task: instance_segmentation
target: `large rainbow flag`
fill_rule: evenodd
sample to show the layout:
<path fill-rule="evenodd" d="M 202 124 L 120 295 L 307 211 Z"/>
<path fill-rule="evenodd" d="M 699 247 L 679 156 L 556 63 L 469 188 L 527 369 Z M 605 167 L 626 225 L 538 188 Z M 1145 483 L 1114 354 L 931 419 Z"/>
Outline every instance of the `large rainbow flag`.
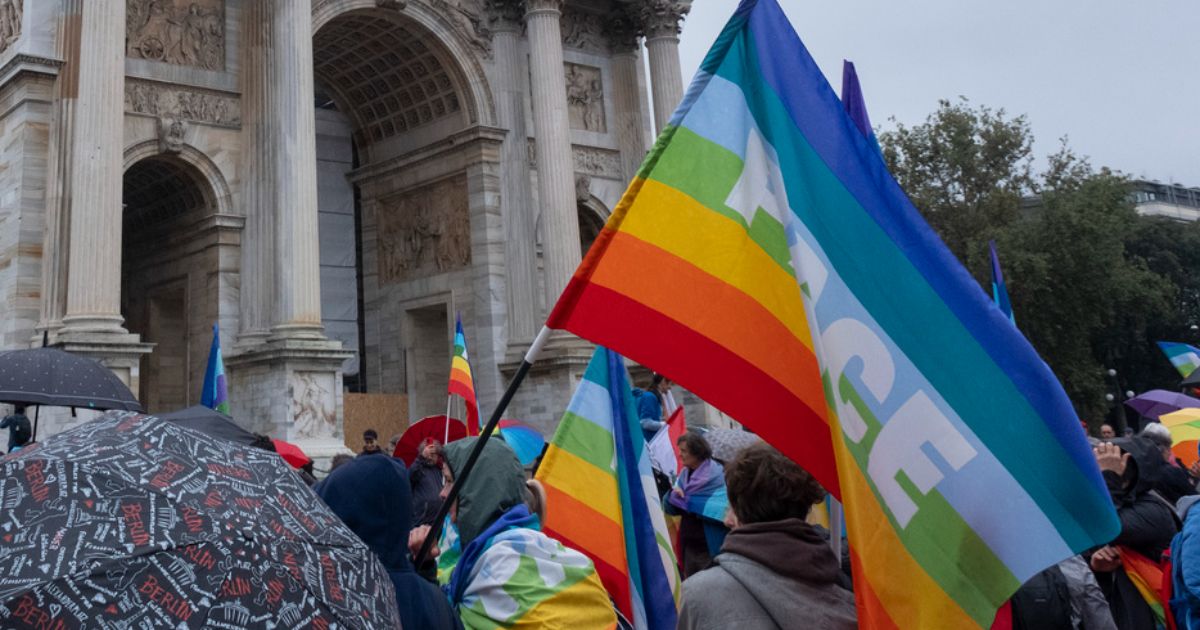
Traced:
<path fill-rule="evenodd" d="M 1070 402 L 1048 367 L 931 230 L 887 171 L 881 156 L 848 115 L 774 0 L 743 0 L 706 59 L 682 103 L 552 312 L 548 324 L 617 350 L 670 378 L 744 424 L 816 475 L 845 505 L 862 627 L 985 627 L 1019 584 L 1050 564 L 1114 537 L 1120 524 Z"/>
<path fill-rule="evenodd" d="M 1186 343 L 1161 341 L 1156 343 L 1184 378 L 1188 377 L 1200 367 L 1200 349 Z"/>
<path fill-rule="evenodd" d="M 213 324 L 213 337 L 206 369 L 201 395 L 201 405 L 227 415 L 230 413 L 227 380 L 220 343 L 219 332 L 219 325 Z"/>
<path fill-rule="evenodd" d="M 641 430 L 622 357 L 602 347 L 596 350 L 536 474 L 547 492 L 547 506 L 543 531 L 571 547 L 581 550 L 591 558 L 604 585 L 622 615 L 638 629 L 675 629 L 680 584 L 669 534 L 651 470 L 649 453 Z"/>
<path fill-rule="evenodd" d="M 460 313 L 456 318 L 456 328 L 448 389 L 448 395 L 457 395 L 463 398 L 466 409 L 466 423 L 468 436 L 474 436 L 480 434 L 478 407 L 468 355 L 466 341 L 461 321 Z"/>

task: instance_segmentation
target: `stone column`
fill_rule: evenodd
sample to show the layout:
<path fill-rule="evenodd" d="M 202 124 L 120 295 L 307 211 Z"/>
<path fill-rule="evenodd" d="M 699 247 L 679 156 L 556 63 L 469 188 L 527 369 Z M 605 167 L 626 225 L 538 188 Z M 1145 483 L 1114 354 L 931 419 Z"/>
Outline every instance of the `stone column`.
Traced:
<path fill-rule="evenodd" d="M 526 22 L 530 51 L 533 110 L 536 144 L 539 203 L 542 217 L 546 304 L 551 309 L 581 260 L 573 161 L 567 103 L 560 18 L 563 0 L 526 0 Z"/>
<path fill-rule="evenodd" d="M 70 185 L 71 200 L 69 270 L 66 314 L 63 320 L 65 332 L 126 334 L 120 312 L 122 211 L 125 30 L 126 0 L 89 0 L 81 5 L 80 53 L 78 60 L 78 93 L 75 110 L 75 127 L 71 144 Z"/>
<path fill-rule="evenodd" d="M 690 0 L 644 0 L 641 10 L 645 31 L 650 70 L 656 134 L 662 132 L 683 96 L 683 88 L 679 54 L 680 23 L 691 7 Z"/>
<path fill-rule="evenodd" d="M 274 116 L 272 144 L 277 217 L 275 290 L 276 306 L 272 334 L 277 337 L 321 339 L 318 221 L 316 177 L 316 162 L 311 0 L 273 0 L 274 14 L 271 23 L 272 64 L 266 81 Z"/>
<path fill-rule="evenodd" d="M 647 121 L 643 115 L 643 103 L 644 95 L 640 72 L 642 61 L 639 51 L 640 22 L 635 14 L 627 9 L 618 9 L 606 20 L 606 34 L 612 47 L 612 74 L 615 130 L 621 155 L 623 180 L 629 181 L 633 179 L 648 149 L 648 132 Z"/>
<path fill-rule="evenodd" d="M 508 346 L 520 353 L 533 341 L 542 321 L 539 311 L 536 247 L 536 218 L 530 192 L 531 181 L 528 161 L 527 132 L 524 101 L 526 80 L 524 57 L 519 46 L 522 11 L 521 2 L 512 0 L 494 0 L 489 7 L 492 14 L 493 48 L 496 62 L 495 81 L 497 118 L 499 125 L 508 131 L 500 152 L 501 184 L 501 205 L 506 236 L 505 257 L 508 322 Z"/>
<path fill-rule="evenodd" d="M 262 343 L 268 336 L 272 322 L 273 308 L 272 286 L 275 273 L 275 227 L 274 166 L 270 150 L 274 118 L 267 81 L 271 74 L 271 12 L 268 0 L 250 0 L 244 4 L 242 26 L 243 70 L 241 74 L 242 97 L 243 169 L 241 200 L 246 218 L 241 254 L 242 262 L 240 274 L 240 326 L 239 345 L 250 347 Z"/>

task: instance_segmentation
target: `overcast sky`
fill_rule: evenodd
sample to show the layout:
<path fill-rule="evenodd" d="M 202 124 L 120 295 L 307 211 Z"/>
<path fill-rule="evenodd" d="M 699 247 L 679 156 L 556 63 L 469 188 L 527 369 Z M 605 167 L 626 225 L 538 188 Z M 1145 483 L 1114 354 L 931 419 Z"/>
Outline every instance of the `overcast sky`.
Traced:
<path fill-rule="evenodd" d="M 1134 176 L 1200 187 L 1200 0 L 1006 0 L 1002 2 L 971 0 L 778 0 L 835 90 L 840 91 L 842 58 L 855 62 L 873 125 L 887 129 L 894 126 L 889 117 L 907 124 L 919 123 L 936 108 L 938 99 L 967 96 L 972 102 L 1028 116 L 1034 135 L 1038 169 L 1044 167 L 1044 156 L 1057 149 L 1057 138 L 1066 135 L 1077 153 L 1089 156 L 1094 165 L 1112 167 Z M 695 0 L 680 41 L 685 86 L 737 4 L 737 0 Z"/>

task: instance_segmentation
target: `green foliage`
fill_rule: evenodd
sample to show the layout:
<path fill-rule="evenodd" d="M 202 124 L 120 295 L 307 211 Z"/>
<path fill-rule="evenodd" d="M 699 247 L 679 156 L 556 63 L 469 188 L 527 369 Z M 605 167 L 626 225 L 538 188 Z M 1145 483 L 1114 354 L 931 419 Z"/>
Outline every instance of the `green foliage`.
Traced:
<path fill-rule="evenodd" d="M 1060 379 L 1081 417 L 1095 419 L 1112 410 L 1104 395 L 1122 389 L 1174 388 L 1179 378 L 1153 342 L 1160 340 L 1189 340 L 1193 335 L 1189 327 L 1200 319 L 1200 224 L 1184 225 L 1174 221 L 1137 216 L 1132 203 L 1128 179 L 1107 169 L 1097 170 L 1071 152 L 1064 141 L 1044 172 L 1034 174 L 1031 157 L 1033 138 L 1025 117 L 1008 118 L 1003 110 L 974 107 L 964 99 L 954 104 L 944 100 L 923 124 L 879 134 L 885 159 L 898 181 L 935 230 L 990 294 L 987 240 L 996 239 L 1018 326 Z M 1106 374 L 1108 367 L 1118 370 L 1117 382 Z"/>

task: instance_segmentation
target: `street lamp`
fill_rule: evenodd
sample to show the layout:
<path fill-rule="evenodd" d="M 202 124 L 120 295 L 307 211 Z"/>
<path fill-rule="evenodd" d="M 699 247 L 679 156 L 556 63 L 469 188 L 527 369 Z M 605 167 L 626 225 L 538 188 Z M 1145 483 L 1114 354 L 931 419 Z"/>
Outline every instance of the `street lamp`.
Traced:
<path fill-rule="evenodd" d="M 1109 402 L 1115 405 L 1116 409 L 1115 419 L 1118 426 L 1114 427 L 1118 436 L 1123 435 L 1127 424 L 1124 402 L 1121 398 L 1121 387 L 1117 370 L 1109 367 L 1106 371 L 1107 375 L 1112 379 L 1113 390 L 1115 393 L 1107 393 L 1104 398 Z M 1133 398 L 1133 391 L 1125 391 L 1126 398 Z"/>

